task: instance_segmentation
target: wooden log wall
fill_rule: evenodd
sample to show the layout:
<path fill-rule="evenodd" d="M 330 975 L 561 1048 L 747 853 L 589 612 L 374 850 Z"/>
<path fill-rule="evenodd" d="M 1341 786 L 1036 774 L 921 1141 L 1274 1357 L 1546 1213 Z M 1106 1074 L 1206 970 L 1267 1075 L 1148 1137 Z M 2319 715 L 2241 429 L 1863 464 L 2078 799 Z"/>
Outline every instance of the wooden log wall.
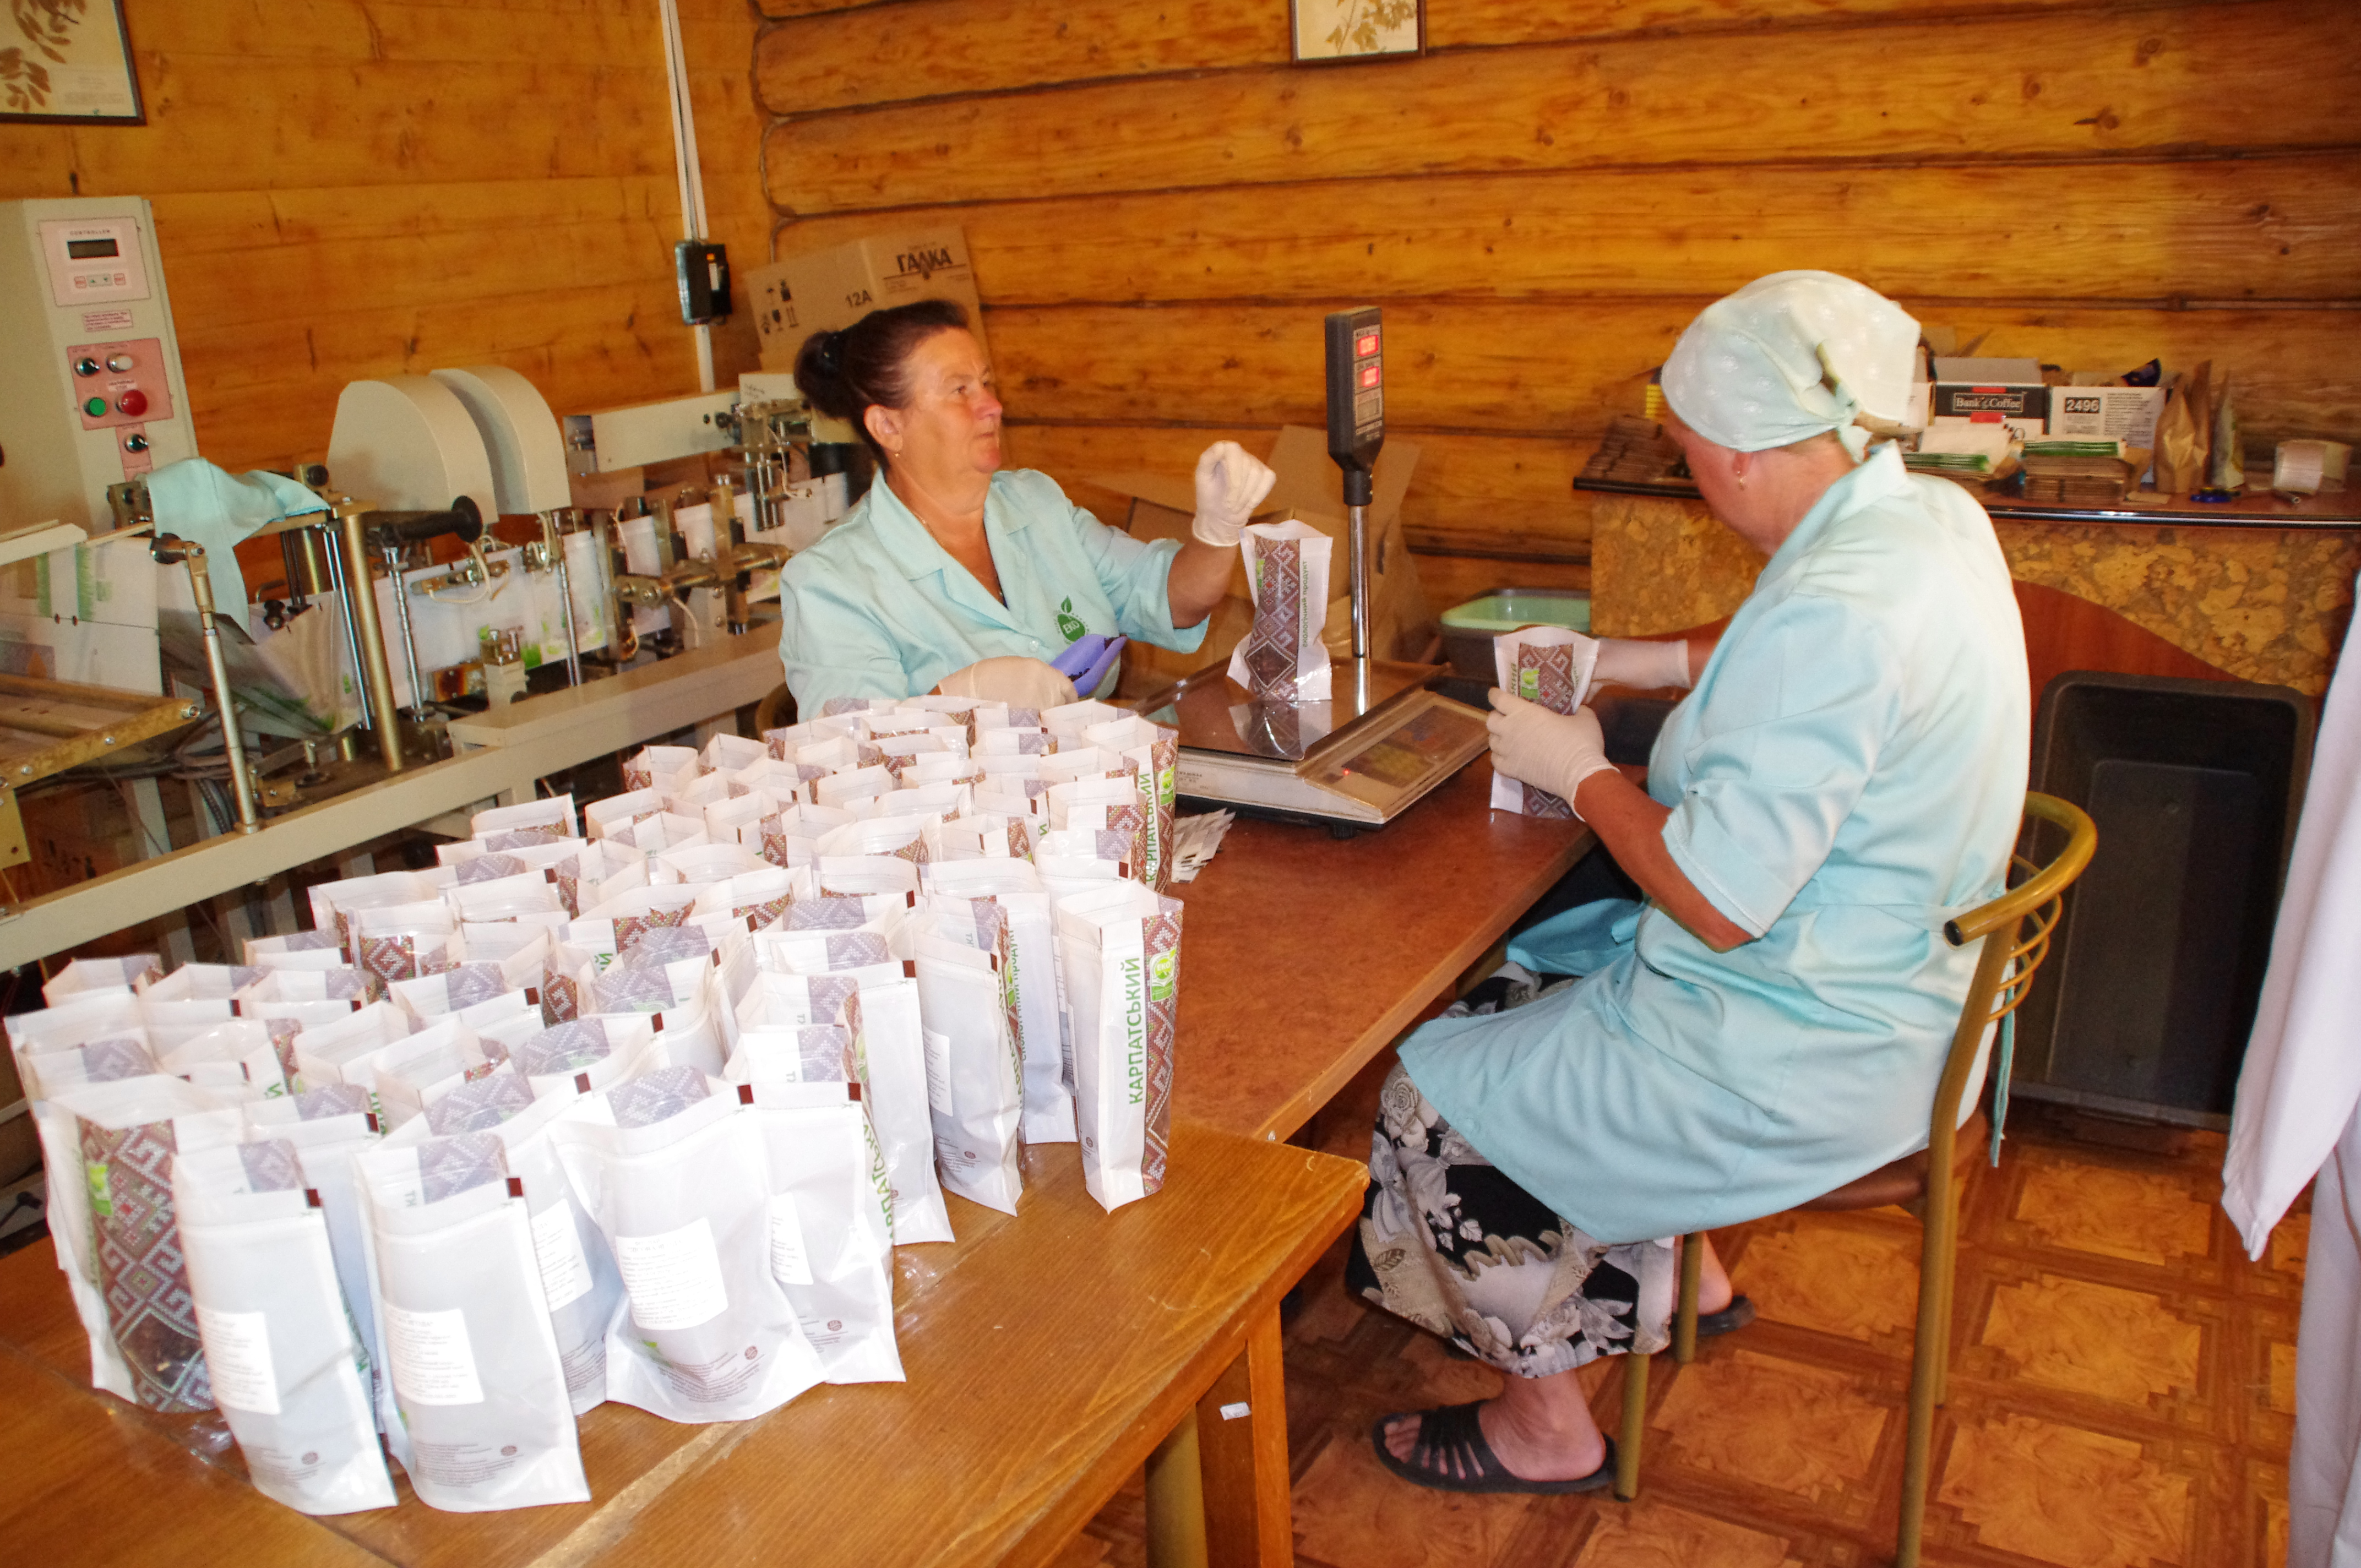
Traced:
<path fill-rule="evenodd" d="M 679 323 L 671 252 L 682 231 L 657 0 L 272 0 L 268 5 L 128 0 L 126 16 L 148 114 L 146 126 L 0 125 L 0 199 L 129 193 L 151 198 L 203 455 L 227 467 L 280 466 L 324 455 L 338 391 L 354 378 L 488 362 L 518 368 L 561 413 L 696 390 L 693 333 Z M 769 214 L 756 171 L 761 129 L 747 64 L 756 21 L 744 0 L 680 0 L 711 226 L 741 268 L 766 260 Z M 717 330 L 716 357 L 726 379 L 756 360 L 751 325 Z"/>
<path fill-rule="evenodd" d="M 955 219 L 970 238 L 1019 461 L 1048 469 L 1105 516 L 1122 504 L 1082 477 L 1149 464 L 1181 473 L 1205 440 L 1319 420 L 1322 313 L 1370 302 L 1387 307 L 1391 427 L 1425 451 L 1406 507 L 1438 605 L 1492 582 L 1543 580 L 1587 552 L 1588 511 L 1567 487 L 1608 417 L 1639 410 L 1642 383 L 1702 303 L 1767 271 L 1813 266 L 1858 276 L 1982 351 L 2098 370 L 2209 359 L 2229 370 L 2251 440 L 2361 433 L 2361 91 L 2349 0 L 2101 4 L 2089 0 L 1427 0 L 1425 57 L 1312 67 L 1289 63 L 1287 0 L 755 0 L 767 17 L 753 51 L 779 255 L 834 243 L 888 223 Z"/>

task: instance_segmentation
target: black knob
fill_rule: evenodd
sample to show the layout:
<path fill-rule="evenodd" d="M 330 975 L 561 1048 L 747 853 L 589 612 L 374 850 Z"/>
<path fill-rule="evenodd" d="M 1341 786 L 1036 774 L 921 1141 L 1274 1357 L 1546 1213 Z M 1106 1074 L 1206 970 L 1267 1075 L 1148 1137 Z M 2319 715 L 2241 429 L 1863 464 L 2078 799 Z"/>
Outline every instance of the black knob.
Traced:
<path fill-rule="evenodd" d="M 126 451 L 134 453 L 144 453 L 148 449 L 149 442 L 144 434 L 136 433 L 125 438 L 124 446 Z"/>

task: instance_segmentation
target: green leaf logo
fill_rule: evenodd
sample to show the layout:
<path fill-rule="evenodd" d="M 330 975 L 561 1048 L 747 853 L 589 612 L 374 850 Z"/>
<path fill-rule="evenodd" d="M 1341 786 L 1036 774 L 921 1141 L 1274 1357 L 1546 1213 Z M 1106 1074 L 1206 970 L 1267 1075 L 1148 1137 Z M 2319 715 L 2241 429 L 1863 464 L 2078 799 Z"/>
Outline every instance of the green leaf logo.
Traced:
<path fill-rule="evenodd" d="M 1058 618 L 1058 623 L 1060 630 L 1070 643 L 1078 640 L 1086 633 L 1087 629 L 1083 623 L 1071 613 L 1073 609 L 1071 598 L 1069 597 L 1062 601 Z"/>

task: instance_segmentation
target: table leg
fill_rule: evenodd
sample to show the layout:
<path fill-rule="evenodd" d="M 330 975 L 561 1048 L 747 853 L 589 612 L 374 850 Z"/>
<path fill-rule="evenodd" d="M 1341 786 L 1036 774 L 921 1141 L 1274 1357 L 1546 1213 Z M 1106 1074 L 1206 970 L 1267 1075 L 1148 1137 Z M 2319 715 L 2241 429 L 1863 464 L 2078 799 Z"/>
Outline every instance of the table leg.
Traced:
<path fill-rule="evenodd" d="M 1290 1568 L 1294 1562 L 1281 1332 L 1278 1311 L 1272 1310 L 1249 1329 L 1246 1349 L 1198 1405 L 1198 1428 L 1209 1563 L 1215 1568 Z"/>
<path fill-rule="evenodd" d="M 1197 1410 L 1192 1407 L 1151 1454 L 1146 1464 L 1147 1562 L 1150 1568 L 1207 1568 L 1206 1532 Z"/>

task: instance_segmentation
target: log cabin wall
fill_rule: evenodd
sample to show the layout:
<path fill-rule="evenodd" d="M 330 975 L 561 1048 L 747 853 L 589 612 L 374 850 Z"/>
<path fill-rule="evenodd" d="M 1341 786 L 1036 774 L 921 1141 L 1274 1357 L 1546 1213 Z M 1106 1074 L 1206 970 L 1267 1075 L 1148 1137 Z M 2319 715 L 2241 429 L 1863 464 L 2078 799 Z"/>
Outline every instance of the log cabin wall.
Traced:
<path fill-rule="evenodd" d="M 484 362 L 522 371 L 560 413 L 697 390 L 694 336 L 679 321 L 670 252 L 683 234 L 657 0 L 310 0 L 301 4 L 129 0 L 126 13 L 148 120 L 146 126 L 0 125 L 0 199 L 129 193 L 151 198 L 202 454 L 226 467 L 282 466 L 324 456 L 338 393 L 347 380 Z M 755 21 L 743 0 L 680 0 L 710 225 L 741 267 L 765 259 L 769 217 L 755 170 L 760 133 L 747 64 Z M 751 324 L 717 329 L 716 358 L 725 381 L 756 358 Z"/>
<path fill-rule="evenodd" d="M 2361 432 L 2361 137 L 2350 0 L 2254 0 L 2242 4 L 2092 4 L 2085 0 L 1428 0 L 1424 58 L 1312 66 L 1289 64 L 1287 0 L 894 0 L 841 9 L 831 0 L 756 0 L 767 17 L 753 53 L 777 255 L 833 244 L 888 223 L 955 219 L 969 236 L 1012 427 L 1011 451 L 1112 520 L 1122 503 L 1084 476 L 1150 465 L 1182 474 L 1204 442 L 1224 433 L 1264 444 L 1279 423 L 1321 421 L 1321 313 L 1368 302 L 1387 307 L 1391 428 L 1425 452 L 1405 510 L 1438 608 L 1500 582 L 1580 580 L 1590 518 L 1567 484 L 1609 415 L 1639 411 L 1642 383 L 1703 302 L 1771 269 L 1818 266 L 1860 277 L 1987 352 L 2118 371 L 2153 357 L 2229 369 L 2251 441 Z"/>

